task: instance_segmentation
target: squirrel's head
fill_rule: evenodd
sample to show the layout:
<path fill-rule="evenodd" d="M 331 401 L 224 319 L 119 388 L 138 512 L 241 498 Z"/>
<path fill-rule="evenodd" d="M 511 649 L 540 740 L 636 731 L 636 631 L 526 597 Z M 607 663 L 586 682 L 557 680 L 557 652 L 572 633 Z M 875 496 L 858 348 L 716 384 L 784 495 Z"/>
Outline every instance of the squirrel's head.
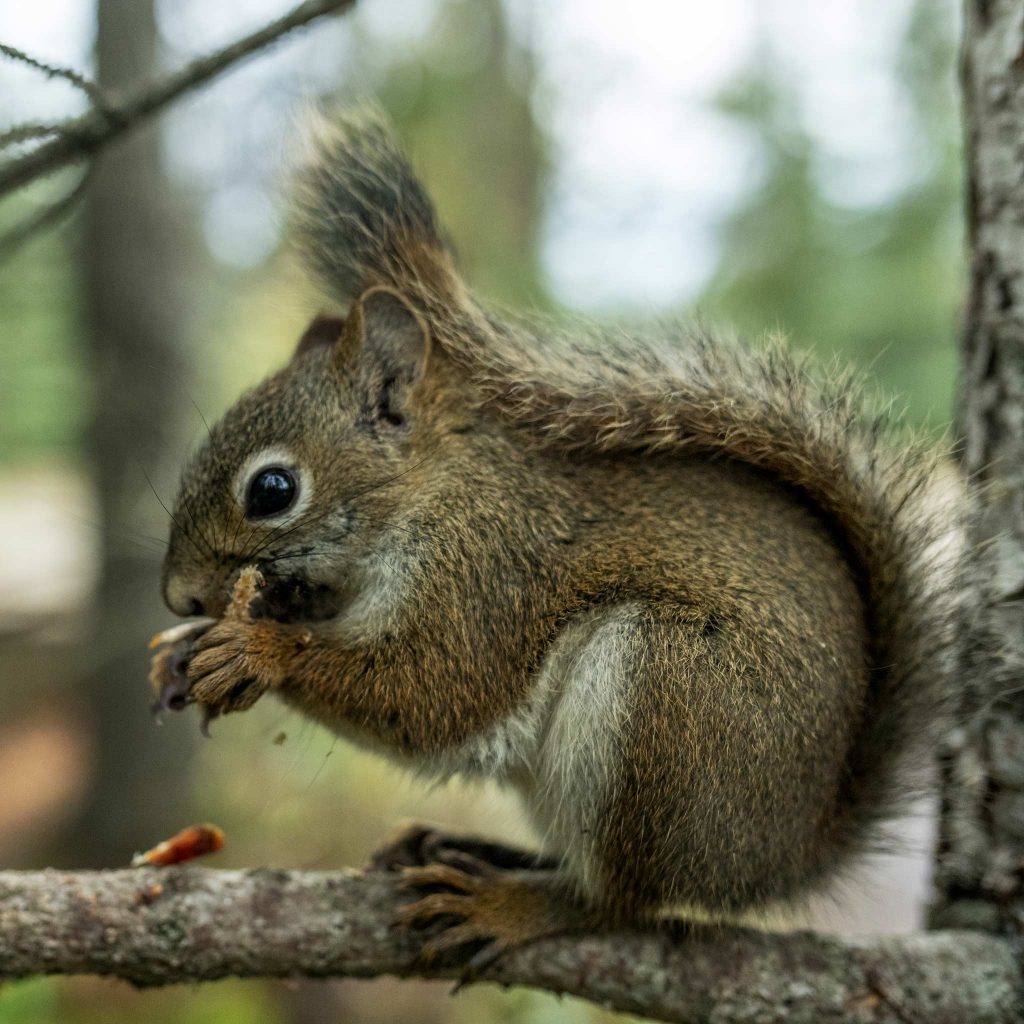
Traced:
<path fill-rule="evenodd" d="M 374 541 L 408 505 L 411 471 L 420 463 L 448 418 L 438 382 L 441 353 L 434 349 L 425 323 L 399 292 L 380 287 L 371 289 L 354 302 L 346 319 L 319 316 L 305 332 L 289 364 L 241 398 L 211 430 L 209 437 L 185 471 L 176 503 L 163 576 L 164 597 L 176 614 L 220 616 L 225 607 L 240 568 L 255 563 L 268 578 L 287 581 L 308 599 L 310 618 L 333 615 L 373 550 Z"/>

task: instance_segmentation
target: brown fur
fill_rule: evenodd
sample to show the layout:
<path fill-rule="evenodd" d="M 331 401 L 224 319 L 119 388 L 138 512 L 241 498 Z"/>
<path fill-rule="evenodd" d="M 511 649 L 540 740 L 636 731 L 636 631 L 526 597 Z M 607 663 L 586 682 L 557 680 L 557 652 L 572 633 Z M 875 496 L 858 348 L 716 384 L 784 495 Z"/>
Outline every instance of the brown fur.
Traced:
<path fill-rule="evenodd" d="M 357 116 L 329 125 L 301 174 L 299 207 L 308 251 L 323 278 L 351 308 L 340 340 L 332 345 L 319 324 L 287 367 L 237 404 L 184 477 L 165 578 L 172 607 L 187 612 L 192 597 L 216 614 L 234 573 L 248 561 L 332 596 L 334 613 L 303 624 L 268 617 L 220 623 L 204 637 L 190 671 L 196 698 L 224 710 L 245 706 L 270 685 L 309 714 L 426 770 L 528 708 L 539 673 L 569 626 L 619 614 L 625 684 L 603 799 L 579 815 L 579 841 L 593 872 L 569 880 L 579 898 L 606 920 L 638 919 L 676 902 L 728 913 L 797 895 L 859 849 L 908 785 L 896 762 L 929 738 L 938 716 L 952 587 L 928 552 L 939 526 L 925 499 L 934 461 L 921 445 L 893 445 L 886 419 L 872 415 L 846 377 L 822 383 L 777 347 L 761 353 L 682 329 L 653 339 L 502 322 L 484 311 L 458 279 L 425 195 L 378 121 Z M 312 488 L 311 505 L 285 529 L 246 520 L 235 494 L 238 468 L 259 449 L 278 446 L 292 455 Z M 516 782 L 529 794 L 528 768 Z"/>

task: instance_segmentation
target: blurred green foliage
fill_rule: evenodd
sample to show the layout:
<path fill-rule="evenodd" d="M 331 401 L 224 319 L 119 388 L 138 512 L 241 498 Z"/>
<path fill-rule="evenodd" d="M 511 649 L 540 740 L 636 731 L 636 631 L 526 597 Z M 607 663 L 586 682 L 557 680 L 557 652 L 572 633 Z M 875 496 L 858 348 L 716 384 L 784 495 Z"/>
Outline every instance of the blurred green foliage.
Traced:
<path fill-rule="evenodd" d="M 899 71 L 909 114 L 904 130 L 913 139 L 916 165 L 912 186 L 879 206 L 841 207 L 825 195 L 813 140 L 801 127 L 786 74 L 766 56 L 718 100 L 719 108 L 741 122 L 759 141 L 767 169 L 761 187 L 722 225 L 720 262 L 700 305 L 710 319 L 723 318 L 750 335 L 779 329 L 796 344 L 864 366 L 887 390 L 906 397 L 910 422 L 943 427 L 951 417 L 959 305 L 964 282 L 959 129 L 955 72 L 954 9 L 943 0 L 944 17 L 936 17 L 936 4 L 927 0 L 916 4 L 903 41 Z"/>
<path fill-rule="evenodd" d="M 282 1024 L 287 1018 L 262 989 L 242 982 L 226 982 L 206 987 L 200 996 L 183 986 L 143 995 L 124 986 L 90 980 L 66 981 L 55 979 L 37 979 L 14 987 L 0 998 L 0 1024 L 55 1024 L 71 1020 L 76 1024 L 113 1024 L 138 1020 L 143 1005 L 142 1017 L 149 1024 L 178 1024 L 186 1018 L 192 1024 Z"/>
<path fill-rule="evenodd" d="M 786 70 L 766 52 L 714 103 L 758 139 L 766 171 L 760 184 L 720 227 L 720 255 L 712 280 L 695 305 L 710 320 L 724 319 L 750 335 L 780 329 L 796 343 L 867 366 L 886 388 L 907 397 L 912 421 L 944 425 L 950 417 L 958 307 L 964 279 L 952 4 L 943 0 L 940 18 L 933 3 L 918 2 L 903 41 L 899 69 L 911 116 L 905 130 L 915 137 L 918 165 L 915 180 L 901 195 L 874 206 L 842 207 L 826 196 L 814 140 L 801 126 Z M 550 306 L 537 258 L 547 155 L 531 102 L 533 56 L 509 29 L 500 0 L 472 4 L 444 0 L 425 39 L 390 56 L 375 69 L 376 89 L 435 194 L 468 276 L 488 297 L 512 305 Z M 77 353 L 74 232 L 66 228 L 35 239 L 0 271 L 4 342 L 0 349 L 0 401 L 3 407 L 0 462 L 75 451 L 88 407 L 88 379 Z M 203 274 L 199 309 L 217 308 L 212 296 L 232 294 L 236 329 L 223 324 L 222 358 L 234 367 L 231 343 L 264 353 L 267 365 L 281 357 L 281 338 L 255 333 L 244 304 L 265 305 L 269 277 L 278 308 L 287 307 L 280 276 L 259 268 L 245 275 L 223 269 Z M 212 312 L 201 330 L 222 334 L 221 317 Z M 223 382 L 228 394 L 238 389 L 234 379 Z"/>
<path fill-rule="evenodd" d="M 0 267 L 0 462 L 27 459 L 56 452 L 73 454 L 76 440 L 81 434 L 86 413 L 87 385 L 80 357 L 73 255 L 70 236 L 65 233 L 48 233 L 32 239 L 17 256 Z M 1 224 L 13 224 L 41 204 L 62 185 L 48 182 L 4 202 Z"/>
<path fill-rule="evenodd" d="M 391 64 L 377 91 L 381 101 L 392 113 L 397 132 L 435 195 L 443 222 L 457 243 L 460 264 L 471 281 L 493 300 L 511 305 L 536 306 L 545 302 L 537 256 L 545 160 L 542 139 L 531 102 L 534 58 L 509 28 L 502 0 L 478 0 L 473 4 L 462 2 L 442 3 L 435 28 L 423 44 Z"/>

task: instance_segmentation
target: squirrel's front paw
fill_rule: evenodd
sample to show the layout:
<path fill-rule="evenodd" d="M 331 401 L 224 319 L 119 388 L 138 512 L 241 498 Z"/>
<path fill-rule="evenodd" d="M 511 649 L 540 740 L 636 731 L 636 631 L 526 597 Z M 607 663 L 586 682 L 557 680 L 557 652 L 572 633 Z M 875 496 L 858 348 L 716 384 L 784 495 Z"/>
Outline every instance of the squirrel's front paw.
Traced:
<path fill-rule="evenodd" d="M 294 640 L 289 643 L 280 636 L 280 628 L 272 623 L 226 618 L 213 626 L 199 638 L 188 666 L 189 697 L 206 707 L 213 716 L 248 709 L 269 689 L 283 683 L 285 676 L 284 654 L 295 646 Z"/>

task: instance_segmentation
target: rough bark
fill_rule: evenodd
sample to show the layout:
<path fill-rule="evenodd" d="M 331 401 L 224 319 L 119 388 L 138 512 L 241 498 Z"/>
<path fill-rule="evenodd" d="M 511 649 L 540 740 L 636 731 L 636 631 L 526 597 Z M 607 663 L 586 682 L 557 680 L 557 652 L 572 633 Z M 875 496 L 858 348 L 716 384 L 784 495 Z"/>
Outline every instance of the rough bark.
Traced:
<path fill-rule="evenodd" d="M 959 675 L 965 690 L 964 726 L 952 737 L 944 762 L 945 781 L 938 869 L 938 899 L 933 918 L 940 925 L 1020 928 L 1024 830 L 1024 597 L 1024 175 L 1024 2 L 1020 0 L 971 0 L 967 3 L 962 75 L 967 144 L 967 211 L 971 265 L 970 293 L 964 330 L 961 417 L 963 469 L 976 484 L 968 526 L 968 557 Z"/>
<path fill-rule="evenodd" d="M 458 971 L 416 963 L 417 938 L 390 926 L 401 897 L 391 875 L 355 872 L 217 871 L 197 869 L 65 873 L 0 873 L 0 977 L 14 978 L 42 973 L 109 975 L 143 986 L 233 977 L 456 977 Z M 993 1024 L 1017 1020 L 1019 970 L 1011 947 L 1000 938 L 972 933 L 935 933 L 872 941 L 797 933 L 785 935 L 720 929 L 692 933 L 682 942 L 665 934 L 626 933 L 546 940 L 506 956 L 482 976 L 488 980 L 581 996 L 605 1007 L 687 1024 L 786 1021 L 790 1024 L 821 1024 L 926 1021 L 930 1024 Z"/>

